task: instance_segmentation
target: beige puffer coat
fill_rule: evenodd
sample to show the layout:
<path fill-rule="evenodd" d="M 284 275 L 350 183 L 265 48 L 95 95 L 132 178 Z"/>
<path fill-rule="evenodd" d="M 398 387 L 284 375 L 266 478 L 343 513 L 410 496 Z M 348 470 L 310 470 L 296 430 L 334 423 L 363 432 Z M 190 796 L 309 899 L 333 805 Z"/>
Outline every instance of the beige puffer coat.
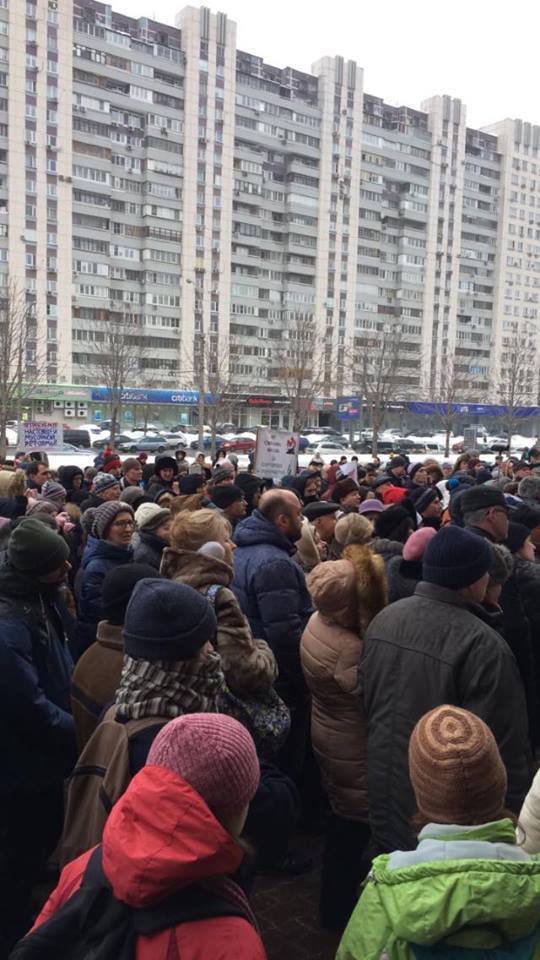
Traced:
<path fill-rule="evenodd" d="M 303 633 L 300 650 L 303 672 L 312 696 L 312 743 L 333 812 L 344 819 L 368 821 L 368 808 L 366 774 L 367 723 L 357 689 L 357 676 L 365 629 L 372 618 L 386 604 L 386 587 L 383 560 L 366 546 L 354 545 L 346 547 L 343 559 L 320 563 L 307 578 L 307 584 L 317 611 L 311 617 Z"/>
<path fill-rule="evenodd" d="M 163 553 L 160 571 L 161 575 L 188 585 L 205 594 L 210 586 L 219 584 L 221 588 L 215 598 L 215 611 L 218 622 L 216 641 L 217 649 L 221 656 L 223 671 L 228 684 L 232 691 L 240 696 L 268 692 L 277 678 L 278 671 L 276 661 L 273 653 L 265 640 L 253 638 L 249 624 L 242 612 L 235 595 L 229 587 L 233 577 L 233 568 L 223 561 L 194 552 L 168 547 Z"/>

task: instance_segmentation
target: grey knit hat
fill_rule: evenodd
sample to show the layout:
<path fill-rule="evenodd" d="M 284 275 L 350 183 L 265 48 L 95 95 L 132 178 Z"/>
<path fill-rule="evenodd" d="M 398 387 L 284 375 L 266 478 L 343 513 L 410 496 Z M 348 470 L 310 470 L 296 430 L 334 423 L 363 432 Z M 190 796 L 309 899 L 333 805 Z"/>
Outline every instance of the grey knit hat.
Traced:
<path fill-rule="evenodd" d="M 99 472 L 94 479 L 94 492 L 97 496 L 106 490 L 116 485 L 120 486 L 120 482 L 118 478 L 109 473 L 105 473 Z"/>
<path fill-rule="evenodd" d="M 132 508 L 128 504 L 117 501 L 110 501 L 104 503 L 97 508 L 95 512 L 92 528 L 92 536 L 98 539 L 104 539 L 111 524 L 118 515 L 122 513 L 126 513 L 133 518 L 134 514 Z"/>
<path fill-rule="evenodd" d="M 59 482 L 52 480 L 48 480 L 43 484 L 41 492 L 44 499 L 52 502 L 59 506 L 65 505 L 67 494 L 66 490 Z"/>

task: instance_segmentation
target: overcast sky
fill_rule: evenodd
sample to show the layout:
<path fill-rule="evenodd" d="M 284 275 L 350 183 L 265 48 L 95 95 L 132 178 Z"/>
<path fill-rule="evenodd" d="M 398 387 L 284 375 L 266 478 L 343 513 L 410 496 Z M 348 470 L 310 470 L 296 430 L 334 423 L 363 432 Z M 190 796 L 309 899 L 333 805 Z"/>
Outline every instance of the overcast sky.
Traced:
<path fill-rule="evenodd" d="M 277 67 L 291 66 L 308 71 L 319 56 L 339 54 L 356 60 L 364 69 L 364 90 L 393 103 L 419 107 L 422 100 L 432 95 L 447 93 L 461 98 L 466 104 L 468 124 L 477 127 L 510 116 L 540 124 L 538 35 L 540 26 L 540 4 L 535 0 L 383 0 L 273 0 L 221 0 L 210 8 L 224 12 L 238 23 L 238 47 L 260 56 Z M 112 0 L 113 9 L 135 17 L 146 16 L 172 24 L 176 13 L 183 4 L 177 0 Z"/>

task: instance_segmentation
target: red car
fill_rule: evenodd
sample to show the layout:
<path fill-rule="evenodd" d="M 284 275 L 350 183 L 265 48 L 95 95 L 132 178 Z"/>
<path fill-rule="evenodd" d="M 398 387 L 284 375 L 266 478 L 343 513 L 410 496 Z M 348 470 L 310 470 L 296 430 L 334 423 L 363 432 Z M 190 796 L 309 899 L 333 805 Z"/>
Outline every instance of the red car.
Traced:
<path fill-rule="evenodd" d="M 242 453 L 249 453 L 255 449 L 256 443 L 253 439 L 245 437 L 237 437 L 223 442 L 221 448 L 227 451 Z"/>

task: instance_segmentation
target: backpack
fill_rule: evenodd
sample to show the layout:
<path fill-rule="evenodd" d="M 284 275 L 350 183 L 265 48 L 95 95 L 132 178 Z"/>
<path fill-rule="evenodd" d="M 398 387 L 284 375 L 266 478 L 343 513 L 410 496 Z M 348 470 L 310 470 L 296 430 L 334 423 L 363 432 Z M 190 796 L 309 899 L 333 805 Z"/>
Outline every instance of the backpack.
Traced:
<path fill-rule="evenodd" d="M 10 955 L 10 960 L 135 960 L 137 936 L 149 936 L 182 923 L 218 917 L 239 916 L 251 922 L 249 908 L 242 903 L 242 897 L 231 893 L 226 883 L 216 889 L 207 889 L 201 885 L 193 885 L 176 892 L 166 899 L 146 908 L 132 908 L 115 898 L 102 867 L 101 844 L 93 852 L 86 867 L 81 886 L 53 916 L 19 942 Z"/>
<path fill-rule="evenodd" d="M 60 864 L 63 866 L 101 841 L 103 829 L 112 807 L 125 791 L 131 780 L 130 759 L 130 739 L 143 729 L 159 724 L 162 718 L 153 716 L 125 722 L 115 720 L 116 706 L 112 705 L 106 713 L 83 750 L 69 779 L 66 814 L 60 849 Z"/>
<path fill-rule="evenodd" d="M 225 683 L 222 698 L 224 711 L 244 725 L 250 733 L 256 746 L 259 757 L 270 760 L 279 750 L 287 738 L 290 730 L 291 718 L 289 709 L 273 687 L 268 692 L 241 697 L 231 691 L 227 683 Z M 206 596 L 214 608 L 221 585 L 214 584 L 207 589 Z"/>

